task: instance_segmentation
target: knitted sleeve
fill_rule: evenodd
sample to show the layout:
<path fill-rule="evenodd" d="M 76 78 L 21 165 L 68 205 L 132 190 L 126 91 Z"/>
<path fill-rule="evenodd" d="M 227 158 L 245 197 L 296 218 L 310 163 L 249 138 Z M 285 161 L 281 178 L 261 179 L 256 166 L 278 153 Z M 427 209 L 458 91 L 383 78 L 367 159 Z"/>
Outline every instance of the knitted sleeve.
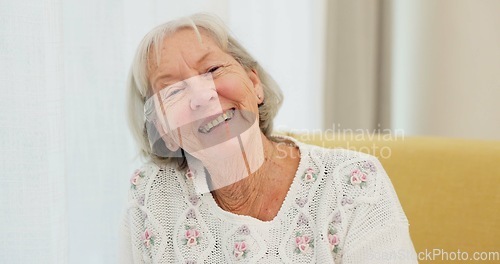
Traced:
<path fill-rule="evenodd" d="M 151 256 L 148 250 L 144 250 L 149 247 L 153 240 L 151 233 L 145 223 L 145 219 L 148 211 L 144 204 L 147 197 L 149 182 L 154 179 L 158 172 L 158 167 L 151 164 L 146 164 L 140 169 L 134 172 L 130 181 L 130 188 L 127 206 L 125 212 L 120 230 L 118 257 L 119 264 L 138 263 L 151 263 Z"/>
<path fill-rule="evenodd" d="M 123 218 L 120 229 L 119 245 L 118 254 L 118 263 L 130 264 L 134 263 L 132 251 L 133 251 L 131 238 L 130 233 L 130 228 L 128 216 L 128 213 L 126 212 Z"/>
<path fill-rule="evenodd" d="M 336 259 L 336 263 L 414 263 L 418 263 L 412 242 L 409 233 L 409 225 L 392 184 L 388 176 L 379 161 L 373 156 L 363 155 L 361 158 L 344 163 L 340 168 L 340 177 L 346 177 L 342 181 L 342 185 L 344 201 L 341 205 L 346 217 L 343 229 L 344 238 L 343 249 Z"/>

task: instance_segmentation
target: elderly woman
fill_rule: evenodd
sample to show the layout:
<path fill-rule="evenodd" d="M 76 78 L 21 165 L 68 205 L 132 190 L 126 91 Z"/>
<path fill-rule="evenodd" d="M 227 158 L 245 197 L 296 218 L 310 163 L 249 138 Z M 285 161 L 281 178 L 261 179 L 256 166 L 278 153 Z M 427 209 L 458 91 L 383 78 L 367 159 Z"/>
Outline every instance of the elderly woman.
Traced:
<path fill-rule="evenodd" d="M 122 263 L 406 263 L 416 263 L 414 250 L 409 236 L 407 220 L 388 177 L 376 158 L 358 152 L 325 149 L 301 143 L 289 137 L 272 135 L 273 120 L 282 101 L 281 91 L 277 85 L 257 62 L 228 32 L 225 26 L 215 17 L 204 14 L 194 15 L 162 24 L 146 35 L 139 47 L 131 69 L 129 84 L 129 117 L 131 128 L 143 154 L 149 161 L 133 175 L 123 234 Z"/>

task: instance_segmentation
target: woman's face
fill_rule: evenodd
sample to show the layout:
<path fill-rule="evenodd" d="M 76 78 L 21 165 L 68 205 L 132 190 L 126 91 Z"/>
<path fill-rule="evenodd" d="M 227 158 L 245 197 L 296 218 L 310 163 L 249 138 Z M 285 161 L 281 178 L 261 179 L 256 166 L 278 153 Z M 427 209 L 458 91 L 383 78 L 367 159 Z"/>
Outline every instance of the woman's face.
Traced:
<path fill-rule="evenodd" d="M 166 133 L 167 140 L 175 147 L 180 147 L 195 157 L 210 148 L 233 139 L 250 128 L 258 128 L 258 104 L 262 102 L 263 94 L 262 87 L 258 76 L 255 71 L 247 71 L 231 56 L 222 51 L 217 45 L 205 32 L 200 30 L 201 36 L 201 43 L 192 29 L 182 29 L 165 38 L 162 44 L 158 64 L 155 55 L 150 53 L 149 80 L 156 95 L 155 109 L 161 125 L 161 129 Z"/>

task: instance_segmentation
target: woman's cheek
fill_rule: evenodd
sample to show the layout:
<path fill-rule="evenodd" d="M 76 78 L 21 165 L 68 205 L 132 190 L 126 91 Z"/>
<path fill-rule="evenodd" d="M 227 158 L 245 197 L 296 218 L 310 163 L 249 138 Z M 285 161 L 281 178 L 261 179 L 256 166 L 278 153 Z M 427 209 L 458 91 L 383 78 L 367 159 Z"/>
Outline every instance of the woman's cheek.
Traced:
<path fill-rule="evenodd" d="M 245 80 L 241 78 L 235 77 L 228 77 L 220 78 L 219 80 L 215 80 L 216 89 L 219 96 L 236 101 L 243 101 L 248 93 L 248 85 L 245 84 Z"/>
<path fill-rule="evenodd" d="M 193 115 L 191 115 L 189 109 L 185 107 L 189 107 L 188 105 L 184 104 L 180 105 L 177 105 L 168 109 L 167 110 L 167 122 L 170 129 L 171 130 L 173 130 L 179 127 L 181 127 L 191 123 L 195 121 Z"/>

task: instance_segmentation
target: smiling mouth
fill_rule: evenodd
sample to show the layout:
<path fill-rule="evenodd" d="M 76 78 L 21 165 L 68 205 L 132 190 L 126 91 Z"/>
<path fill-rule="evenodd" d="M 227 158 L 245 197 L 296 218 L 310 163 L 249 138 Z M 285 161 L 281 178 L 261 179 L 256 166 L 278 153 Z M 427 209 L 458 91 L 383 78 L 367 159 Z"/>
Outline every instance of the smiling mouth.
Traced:
<path fill-rule="evenodd" d="M 206 134 L 208 133 L 216 127 L 225 122 L 231 120 L 234 116 L 235 110 L 236 109 L 232 108 L 227 110 L 223 113 L 217 117 L 216 117 L 211 121 L 204 125 L 197 130 L 201 133 Z"/>

